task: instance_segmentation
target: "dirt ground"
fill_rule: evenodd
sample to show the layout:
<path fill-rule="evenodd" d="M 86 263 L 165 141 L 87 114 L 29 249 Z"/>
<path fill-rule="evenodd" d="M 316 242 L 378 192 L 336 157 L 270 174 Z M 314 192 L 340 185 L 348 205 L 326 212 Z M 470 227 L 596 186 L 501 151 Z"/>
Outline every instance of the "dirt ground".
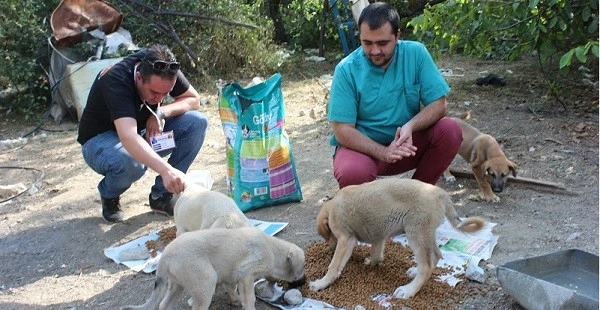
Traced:
<path fill-rule="evenodd" d="M 496 278 L 497 267 L 509 261 L 566 249 L 581 249 L 598 255 L 598 157 L 598 89 L 581 82 L 582 76 L 576 72 L 570 77 L 573 86 L 558 90 L 569 112 L 548 92 L 534 58 L 515 62 L 483 61 L 456 56 L 438 60 L 439 68 L 450 69 L 454 75 L 446 77 L 453 90 L 449 98 L 451 116 L 470 115 L 469 123 L 497 138 L 510 160 L 518 164 L 518 176 L 562 184 L 577 194 L 569 195 L 531 189 L 514 183 L 508 185 L 497 204 L 469 200 L 477 191 L 476 181 L 464 177 L 451 184 L 439 180 L 438 185 L 451 193 L 460 216 L 477 215 L 497 224 L 493 232 L 500 237 L 490 260 L 480 263 L 486 272 L 486 284 L 472 284 L 481 287 L 481 295 L 463 301 L 457 309 L 520 309 L 519 305 L 501 287 Z M 57 124 L 49 120 L 22 141 L 17 139 L 33 130 L 36 124 L 26 124 L 0 109 L 0 140 L 16 140 L 0 146 L 0 185 L 24 185 L 30 191 L 0 204 L 0 309 L 113 309 L 130 304 L 140 304 L 147 299 L 153 286 L 154 276 L 129 270 L 104 256 L 104 250 L 174 224 L 172 220 L 150 212 L 147 197 L 155 173 L 149 172 L 121 197 L 126 221 L 112 225 L 103 221 L 96 186 L 101 177 L 85 165 L 76 138 L 76 123 L 67 120 Z M 331 74 L 335 60 L 321 63 L 306 63 L 307 67 L 283 74 L 283 90 L 286 103 L 286 128 L 292 140 L 292 148 L 304 198 L 302 202 L 269 207 L 247 212 L 248 217 L 262 220 L 290 222 L 277 236 L 306 248 L 311 242 L 321 240 L 314 228 L 318 200 L 337 191 L 332 172 L 328 136 L 331 130 L 325 116 L 326 82 L 322 75 Z M 213 190 L 226 192 L 225 141 L 216 105 L 216 89 L 200 89 L 208 103 L 200 109 L 210 117 L 211 125 L 205 144 L 191 168 L 209 170 L 214 180 Z M 475 79 L 485 71 L 503 76 L 509 83 L 504 87 L 476 86 Z M 218 291 L 210 309 L 231 309 L 223 291 Z M 463 159 L 456 158 L 454 167 L 469 168 Z M 257 309 L 274 309 L 263 302 L 257 301 Z M 180 309 L 189 309 L 182 301 Z M 411 177 L 410 172 L 400 177 Z"/>

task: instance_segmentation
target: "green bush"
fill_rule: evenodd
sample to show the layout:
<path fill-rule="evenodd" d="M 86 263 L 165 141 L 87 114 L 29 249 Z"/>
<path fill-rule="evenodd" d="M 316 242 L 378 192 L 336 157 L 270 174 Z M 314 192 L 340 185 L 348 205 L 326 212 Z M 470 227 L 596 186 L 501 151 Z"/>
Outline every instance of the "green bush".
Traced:
<path fill-rule="evenodd" d="M 323 0 L 295 0 L 290 2 L 288 6 L 284 7 L 284 22 L 288 35 L 288 44 L 293 47 L 300 50 L 307 48 L 317 48 L 319 43 L 322 19 Z M 332 44 L 339 42 L 339 38 L 331 11 L 328 11 L 329 16 L 326 20 L 325 30 L 326 40 Z M 338 45 L 341 48 L 340 42 Z"/>
<path fill-rule="evenodd" d="M 502 0 L 492 1 L 448 0 L 425 10 L 423 14 L 412 19 L 409 23 L 418 39 L 427 42 L 432 49 L 438 51 L 447 50 L 451 52 L 457 51 L 483 58 L 517 59 L 524 53 L 536 51 L 542 63 L 557 57 L 561 58 L 560 69 L 570 66 L 573 56 L 582 63 L 588 62 L 588 56 L 598 57 L 598 0 Z"/>
<path fill-rule="evenodd" d="M 171 47 L 183 64 L 186 73 L 192 82 L 214 85 L 214 79 L 219 78 L 229 79 L 248 78 L 257 75 L 271 74 L 279 69 L 284 59 L 276 53 L 279 48 L 273 44 L 271 40 L 273 29 L 270 21 L 260 10 L 261 3 L 245 4 L 249 1 L 224 1 L 212 0 L 199 2 L 190 0 L 164 1 L 135 1 L 118 0 L 111 3 L 124 15 L 123 27 L 131 32 L 134 43 L 141 47 L 156 43 L 164 44 Z M 12 95 L 7 97 L 5 92 L 0 104 L 6 110 L 24 115 L 28 118 L 38 115 L 48 107 L 50 93 L 48 79 L 45 70 L 49 70 L 49 58 L 50 50 L 47 39 L 52 35 L 49 20 L 53 11 L 59 4 L 59 0 L 41 1 L 5 0 L 0 15 L 0 55 L 2 62 L 0 69 L 0 89 L 10 89 Z M 179 12 L 196 14 L 211 18 L 221 18 L 250 25 L 257 25 L 256 30 L 232 25 L 218 21 L 186 16 L 170 15 L 163 15 L 164 12 Z M 198 56 L 198 59 L 191 59 L 183 48 L 176 44 L 173 38 L 160 31 L 155 25 L 170 25 L 182 43 Z M 76 45 L 77 50 L 87 49 L 86 43 Z M 160 9 L 153 13 L 150 8 Z"/>
<path fill-rule="evenodd" d="M 0 89 L 10 89 L 15 93 L 0 100 L 0 104 L 12 111 L 22 114 L 27 118 L 35 117 L 47 103 L 49 95 L 49 87 L 46 74 L 44 70 L 47 66 L 48 58 L 47 38 L 49 34 L 49 17 L 54 7 L 58 5 L 59 1 L 3 0 L 2 10 L 0 10 Z"/>

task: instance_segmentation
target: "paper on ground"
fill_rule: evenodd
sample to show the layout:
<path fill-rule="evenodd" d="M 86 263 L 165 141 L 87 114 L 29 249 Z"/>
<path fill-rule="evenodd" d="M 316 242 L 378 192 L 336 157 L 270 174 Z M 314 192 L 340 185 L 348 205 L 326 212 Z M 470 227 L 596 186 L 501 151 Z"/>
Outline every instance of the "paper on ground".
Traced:
<path fill-rule="evenodd" d="M 464 233 L 457 230 L 446 220 L 443 224 L 438 227 L 436 231 L 436 242 L 440 247 L 443 257 L 438 262 L 437 267 L 453 268 L 454 273 L 440 276 L 436 279 L 453 287 L 461 281 L 457 276 L 465 273 L 467 277 L 478 282 L 483 282 L 484 276 L 484 270 L 478 266 L 480 261 L 489 259 L 498 241 L 498 237 L 492 233 L 492 228 L 497 224 L 488 222 L 480 231 L 472 233 Z M 392 305 L 387 301 L 392 297 L 391 292 L 377 295 L 372 299 L 377 302 L 383 307 L 388 307 Z M 407 247 L 408 243 L 405 234 L 393 238 L 393 241 L 398 242 Z"/>
<path fill-rule="evenodd" d="M 159 250 L 156 256 L 141 260 L 123 261 L 120 260 L 120 254 L 122 251 L 135 249 L 139 247 L 146 247 L 146 242 L 152 240 L 158 240 L 160 232 L 156 231 L 116 247 L 108 248 L 104 250 L 104 254 L 118 264 L 122 264 L 137 272 L 142 271 L 146 273 L 150 273 L 156 270 L 157 265 L 162 254 Z M 286 227 L 289 223 L 285 222 L 271 222 L 249 219 L 250 224 L 258 228 L 267 234 L 272 236 L 276 234 Z"/>
<path fill-rule="evenodd" d="M 499 238 L 492 233 L 492 228 L 497 224 L 488 222 L 480 231 L 472 233 L 465 233 L 457 230 L 446 220 L 443 224 L 438 227 L 436 231 L 436 242 L 442 252 L 443 257 L 438 262 L 437 267 L 452 267 L 455 271 L 453 274 L 442 277 L 442 281 L 454 287 L 460 280 L 455 276 L 465 273 L 465 267 L 469 268 L 474 268 L 477 272 L 472 275 L 476 280 L 483 277 L 483 269 L 477 266 L 481 260 L 486 260 L 490 258 Z M 395 237 L 393 240 L 407 246 L 408 244 L 405 234 Z"/>

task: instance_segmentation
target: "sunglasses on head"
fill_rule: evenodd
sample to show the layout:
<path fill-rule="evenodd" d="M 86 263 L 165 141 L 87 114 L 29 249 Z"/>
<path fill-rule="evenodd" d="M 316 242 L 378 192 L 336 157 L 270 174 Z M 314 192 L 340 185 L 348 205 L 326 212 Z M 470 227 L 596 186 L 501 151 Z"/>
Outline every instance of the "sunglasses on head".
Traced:
<path fill-rule="evenodd" d="M 156 71 L 176 71 L 180 69 L 180 63 L 178 62 L 170 62 L 161 60 L 157 60 L 153 62 L 146 60 L 146 61 L 152 65 L 152 69 Z"/>

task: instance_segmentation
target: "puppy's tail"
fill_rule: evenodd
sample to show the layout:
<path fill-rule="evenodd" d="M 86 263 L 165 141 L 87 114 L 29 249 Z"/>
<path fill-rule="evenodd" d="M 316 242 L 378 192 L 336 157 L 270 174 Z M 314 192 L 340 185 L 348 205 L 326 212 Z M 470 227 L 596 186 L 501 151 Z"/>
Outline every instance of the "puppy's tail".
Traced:
<path fill-rule="evenodd" d="M 135 306 L 129 306 L 121 307 L 120 310 L 137 310 L 154 309 L 158 309 L 160 303 L 162 299 L 165 294 L 167 287 L 167 278 L 162 276 L 160 269 L 157 272 L 154 288 L 148 300 L 143 305 Z"/>
<path fill-rule="evenodd" d="M 466 232 L 475 232 L 480 230 L 485 226 L 485 221 L 483 218 L 475 216 L 467 218 L 463 220 L 460 219 L 455 210 L 454 205 L 449 196 L 446 196 L 443 200 L 443 204 L 445 207 L 445 215 L 449 222 L 456 228 L 461 231 Z"/>

